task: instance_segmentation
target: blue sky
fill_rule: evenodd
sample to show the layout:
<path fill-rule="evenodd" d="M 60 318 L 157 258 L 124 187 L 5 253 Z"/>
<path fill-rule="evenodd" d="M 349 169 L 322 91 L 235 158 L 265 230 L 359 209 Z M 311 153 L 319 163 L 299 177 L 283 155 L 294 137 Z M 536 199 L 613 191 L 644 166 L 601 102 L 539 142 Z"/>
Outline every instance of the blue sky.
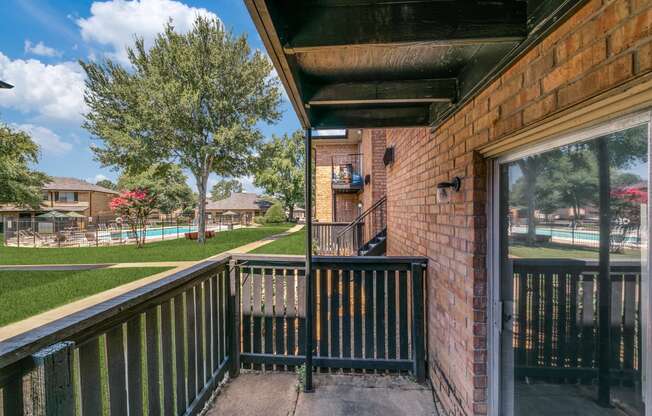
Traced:
<path fill-rule="evenodd" d="M 103 168 L 95 161 L 89 147 L 93 141 L 81 126 L 85 106 L 83 102 L 83 73 L 76 61 L 110 57 L 126 64 L 124 48 L 136 34 L 148 40 L 153 38 L 167 20 L 171 17 L 179 31 L 186 31 L 197 14 L 213 14 L 236 34 L 247 34 L 251 47 L 265 49 L 241 0 L 206 0 L 202 1 L 182 0 L 113 0 L 93 1 L 71 0 L 1 0 L 0 7 L 3 23 L 0 28 L 0 79 L 16 86 L 11 90 L 0 90 L 0 120 L 30 133 L 41 146 L 42 154 L 38 168 L 50 175 L 76 177 L 93 181 L 104 177 L 114 180 L 118 174 L 109 168 Z M 295 131 L 300 125 L 288 101 L 283 99 L 283 119 L 275 125 L 261 127 L 266 137 Z M 255 190 L 251 184 L 251 178 L 242 178 L 246 189 Z"/>

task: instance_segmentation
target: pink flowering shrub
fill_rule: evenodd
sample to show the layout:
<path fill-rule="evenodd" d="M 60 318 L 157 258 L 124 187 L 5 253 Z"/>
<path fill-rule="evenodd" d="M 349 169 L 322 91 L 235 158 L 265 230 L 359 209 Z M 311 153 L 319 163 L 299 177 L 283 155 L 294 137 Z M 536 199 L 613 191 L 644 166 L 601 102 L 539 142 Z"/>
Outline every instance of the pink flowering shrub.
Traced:
<path fill-rule="evenodd" d="M 146 221 L 156 205 L 156 197 L 149 189 L 143 188 L 138 188 L 121 193 L 120 196 L 113 198 L 110 203 L 111 210 L 130 226 L 138 247 L 142 247 L 145 243 L 146 227 Z"/>

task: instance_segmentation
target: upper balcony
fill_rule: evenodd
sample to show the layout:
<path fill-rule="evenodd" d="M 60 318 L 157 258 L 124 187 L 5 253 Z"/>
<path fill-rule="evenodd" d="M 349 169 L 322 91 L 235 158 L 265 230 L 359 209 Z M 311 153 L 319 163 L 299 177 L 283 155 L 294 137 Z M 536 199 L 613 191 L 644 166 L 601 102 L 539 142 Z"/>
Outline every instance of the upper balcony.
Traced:
<path fill-rule="evenodd" d="M 334 192 L 358 192 L 364 188 L 364 178 L 362 168 L 362 154 L 358 153 L 357 154 L 339 155 L 332 156 L 332 173 L 331 177 L 332 188 Z"/>

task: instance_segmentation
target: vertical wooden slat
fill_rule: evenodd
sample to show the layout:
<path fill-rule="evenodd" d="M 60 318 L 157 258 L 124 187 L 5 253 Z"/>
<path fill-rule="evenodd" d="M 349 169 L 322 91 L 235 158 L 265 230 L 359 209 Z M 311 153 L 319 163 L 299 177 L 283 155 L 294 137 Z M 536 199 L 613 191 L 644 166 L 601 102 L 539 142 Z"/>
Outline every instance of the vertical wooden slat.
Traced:
<path fill-rule="evenodd" d="M 165 415 L 172 415 L 174 411 L 174 398 L 173 363 L 173 343 L 172 324 L 173 320 L 171 304 L 169 299 L 161 303 L 161 341 L 163 388 L 163 409 Z"/>
<path fill-rule="evenodd" d="M 203 323 L 204 349 L 203 368 L 204 366 L 204 386 L 211 377 L 212 373 L 211 359 L 212 355 L 211 348 L 212 348 L 211 323 L 212 312 L 211 303 L 211 283 L 212 279 L 205 279 L 203 285 L 203 311 L 202 315 Z"/>
<path fill-rule="evenodd" d="M 637 275 L 626 275 L 627 279 L 625 282 L 624 295 L 624 314 L 623 343 L 624 347 L 623 356 L 623 368 L 630 370 L 634 368 L 635 344 L 634 339 L 635 335 L 636 315 L 636 309 L 638 301 L 636 294 Z"/>
<path fill-rule="evenodd" d="M 592 367 L 593 363 L 593 353 L 595 349 L 594 340 L 594 316 L 593 293 L 594 284 L 593 280 L 589 280 L 589 276 L 584 276 L 582 279 L 583 292 L 581 326 L 582 324 L 582 340 L 581 367 Z M 593 275 L 590 275 L 590 279 L 593 279 Z"/>
<path fill-rule="evenodd" d="M 205 333 L 204 318 L 205 318 L 204 311 L 204 295 L 205 291 L 202 283 L 200 283 L 195 286 L 195 326 L 197 340 L 196 341 L 196 354 L 197 386 L 197 390 L 198 394 L 203 388 L 205 379 L 205 370 L 204 366 L 205 362 L 204 353 Z"/>
<path fill-rule="evenodd" d="M 143 396 L 142 363 L 143 358 L 142 347 L 142 320 L 140 314 L 127 321 L 127 384 L 128 392 L 129 414 L 134 415 L 143 413 Z"/>
<path fill-rule="evenodd" d="M 328 342 L 328 331 L 329 327 L 328 322 L 328 277 L 329 271 L 326 269 L 318 269 L 319 289 L 319 319 L 317 325 L 318 325 L 319 349 L 318 357 L 329 357 Z"/>
<path fill-rule="evenodd" d="M 385 272 L 382 270 L 378 270 L 375 275 L 375 321 L 376 343 L 376 359 L 385 359 L 385 346 L 386 342 L 385 335 L 386 312 L 385 307 Z"/>
<path fill-rule="evenodd" d="M 540 357 L 541 349 L 541 273 L 537 271 L 532 274 L 532 321 L 531 325 L 532 331 L 532 359 L 530 362 L 531 365 L 537 366 L 541 365 Z"/>
<path fill-rule="evenodd" d="M 196 338 L 195 293 L 195 288 L 190 288 L 185 293 L 185 297 L 186 303 L 185 307 L 186 311 L 186 340 L 187 362 L 187 395 L 188 405 L 194 401 L 197 391 L 196 350 Z"/>
<path fill-rule="evenodd" d="M 558 305 L 557 328 L 557 361 L 556 363 L 557 367 L 564 367 L 567 359 L 566 342 L 566 332 L 568 319 L 567 296 L 568 285 L 567 278 L 567 272 L 565 271 L 560 272 L 558 277 L 557 298 Z"/>
<path fill-rule="evenodd" d="M 220 343 L 219 365 L 221 365 L 228 354 L 230 338 L 227 336 L 228 326 L 232 322 L 239 320 L 239 304 L 236 309 L 230 310 L 229 303 L 232 297 L 231 290 L 231 275 L 225 270 L 220 276 L 219 280 L 218 303 L 219 314 L 218 331 L 219 345 Z M 240 339 L 239 322 L 237 336 L 234 337 L 239 346 Z M 239 294 L 239 282 L 238 287 L 233 289 L 237 291 L 233 295 Z"/>
<path fill-rule="evenodd" d="M 574 272 L 571 274 L 570 283 L 570 312 L 569 325 L 571 325 L 569 332 L 569 363 L 570 367 L 576 367 L 578 362 L 579 341 L 579 327 L 578 323 L 579 319 L 578 312 L 578 306 L 580 303 L 578 287 L 581 283 L 581 271 Z"/>
<path fill-rule="evenodd" d="M 219 309 L 222 304 L 220 300 L 222 289 L 222 277 L 223 271 L 219 271 L 216 275 L 212 277 L 210 285 L 211 291 L 210 301 L 211 307 L 211 352 L 212 372 L 215 372 L 221 363 L 221 359 L 222 339 L 219 333 L 219 328 L 222 311 Z"/>
<path fill-rule="evenodd" d="M 273 273 L 273 269 L 268 268 L 262 270 L 264 290 L 264 302 L 262 306 L 264 315 L 264 353 L 269 354 L 273 354 L 273 348 L 274 341 L 273 337 L 274 333 L 273 328 L 273 314 L 274 298 L 273 294 L 274 288 Z M 266 365 L 266 370 L 273 370 L 273 365 Z"/>
<path fill-rule="evenodd" d="M 353 315 L 353 356 L 357 358 L 363 358 L 363 325 L 362 327 L 363 313 L 362 286 L 362 271 L 356 269 L 353 273 L 353 300 L 354 304 L 353 309 L 354 310 Z"/>
<path fill-rule="evenodd" d="M 340 357 L 340 288 L 341 281 L 340 270 L 332 269 L 330 277 L 330 311 L 329 315 L 330 323 L 330 335 L 329 333 L 330 341 L 330 357 Z"/>
<path fill-rule="evenodd" d="M 399 274 L 399 339 L 400 359 L 409 359 L 408 338 L 408 332 L 409 328 L 408 323 L 408 293 L 407 289 L 408 285 L 408 280 L 407 271 L 400 271 Z"/>
<path fill-rule="evenodd" d="M 518 312 L 518 336 L 516 362 L 517 365 L 524 366 L 528 364 L 528 353 L 529 348 L 527 348 L 528 333 L 530 322 L 528 318 L 529 302 L 528 295 L 529 291 L 528 284 L 530 281 L 526 272 L 523 270 L 515 273 L 518 280 L 518 297 L 516 300 L 516 309 Z"/>
<path fill-rule="evenodd" d="M 285 326 L 286 314 L 285 307 L 286 301 L 285 290 L 286 278 L 285 274 L 286 270 L 278 268 L 274 270 L 274 333 L 275 345 L 274 352 L 278 355 L 285 355 Z"/>
<path fill-rule="evenodd" d="M 542 334 L 543 348 L 543 356 L 542 365 L 549 367 L 552 365 L 552 352 L 553 330 L 553 278 L 554 274 L 551 272 L 546 272 L 548 273 L 542 274 L 544 291 L 544 330 Z"/>
<path fill-rule="evenodd" d="M 186 343 L 185 332 L 185 317 L 183 301 L 183 293 L 174 297 L 174 328 L 175 346 L 176 390 L 175 398 L 176 408 L 176 414 L 180 415 L 184 413 L 187 406 L 186 395 L 185 347 Z"/>
<path fill-rule="evenodd" d="M 123 325 L 118 325 L 107 332 L 106 336 L 107 340 L 108 379 L 110 404 L 110 411 L 112 415 L 127 414 L 127 406 L 126 373 L 123 329 Z"/>
<path fill-rule="evenodd" d="M 342 357 L 347 358 L 351 357 L 351 298 L 350 294 L 351 288 L 351 270 L 343 270 L 342 273 Z"/>
<path fill-rule="evenodd" d="M 259 355 L 262 351 L 262 344 L 263 340 L 262 327 L 263 323 L 262 314 L 262 292 L 263 284 L 262 280 L 263 278 L 261 274 L 263 271 L 258 268 L 254 268 L 252 277 L 253 279 L 253 337 L 252 341 L 253 345 L 253 353 L 258 353 Z M 260 369 L 260 365 L 254 365 L 254 369 Z"/>
<path fill-rule="evenodd" d="M 297 291 L 296 291 L 298 311 L 298 328 L 297 333 L 298 337 L 297 344 L 299 355 L 305 355 L 305 342 L 306 330 L 305 326 L 306 324 L 306 307 L 305 303 L 306 295 L 306 285 L 305 270 L 299 270 L 297 277 Z"/>
<path fill-rule="evenodd" d="M 388 359 L 394 359 L 398 358 L 396 352 L 396 335 L 397 331 L 396 322 L 396 272 L 392 269 L 387 272 L 387 283 L 386 287 L 387 297 L 387 355 Z"/>
<path fill-rule="evenodd" d="M 296 346 L 296 342 L 297 338 L 295 334 L 296 328 L 297 313 L 296 306 L 296 286 L 295 269 L 290 269 L 286 271 L 287 290 L 286 311 L 287 320 L 286 321 L 287 326 L 286 347 L 287 355 L 296 355 L 298 352 Z"/>
<path fill-rule="evenodd" d="M 241 332 L 241 276 L 240 269 L 232 259 L 229 263 L 229 273 L 224 272 L 223 277 L 222 293 L 225 304 L 221 310 L 224 312 L 221 322 L 222 329 L 221 333 L 223 338 L 226 349 L 221 361 L 228 356 L 229 370 L 229 377 L 234 378 L 239 375 L 241 363 L 240 360 Z"/>
<path fill-rule="evenodd" d="M 622 329 L 621 325 L 623 316 L 623 285 L 624 275 L 619 275 L 611 274 L 610 278 L 612 279 L 611 287 L 610 336 L 610 350 L 611 354 L 610 361 L 610 369 L 621 369 L 621 351 Z"/>
<path fill-rule="evenodd" d="M 159 337 L 158 317 L 157 308 L 155 307 L 150 309 L 145 313 L 146 321 L 146 337 L 147 359 L 147 369 L 148 415 L 157 415 L 161 414 L 160 385 L 159 358 L 159 351 L 158 347 Z"/>
<path fill-rule="evenodd" d="M 102 399 L 100 369 L 99 338 L 95 338 L 82 345 L 79 349 L 80 371 L 81 397 L 82 415 L 100 415 L 102 412 Z"/>
<path fill-rule="evenodd" d="M 425 342 L 424 313 L 423 270 L 421 264 L 412 264 L 411 268 L 412 282 L 412 309 L 413 359 L 414 361 L 413 374 L 419 384 L 425 382 Z"/>
<path fill-rule="evenodd" d="M 22 416 L 24 408 L 23 397 L 23 388 L 22 377 L 16 376 L 7 384 L 2 387 L 2 416 Z"/>
<path fill-rule="evenodd" d="M 365 337 L 364 346 L 364 354 L 365 358 L 374 358 L 375 349 L 374 348 L 374 337 L 373 314 L 374 297 L 373 286 L 373 271 L 364 271 L 364 332 L 365 330 L 364 339 Z"/>
<path fill-rule="evenodd" d="M 242 289 L 242 302 L 241 300 L 242 308 L 242 322 L 241 326 L 242 340 L 242 353 L 252 353 L 252 286 L 253 279 L 250 268 L 243 269 L 239 269 L 241 273 Z"/>

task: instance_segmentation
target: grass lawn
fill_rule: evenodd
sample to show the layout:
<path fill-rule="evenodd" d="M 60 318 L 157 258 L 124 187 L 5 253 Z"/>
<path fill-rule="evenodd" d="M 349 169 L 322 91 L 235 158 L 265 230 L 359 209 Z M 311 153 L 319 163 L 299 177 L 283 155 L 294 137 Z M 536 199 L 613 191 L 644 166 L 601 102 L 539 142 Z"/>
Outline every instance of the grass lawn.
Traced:
<path fill-rule="evenodd" d="M 122 269 L 102 269 L 79 271 L 0 271 L 0 326 L 6 325 L 71 302 L 163 271 L 168 268 L 124 268 Z"/>
<path fill-rule="evenodd" d="M 522 258 L 555 258 L 578 259 L 593 259 L 597 260 L 599 256 L 598 248 L 594 249 L 574 247 L 551 244 L 549 245 L 534 246 L 518 245 L 511 245 L 509 251 L 511 256 Z M 613 260 L 640 260 L 640 251 L 630 250 L 626 250 L 621 254 L 613 253 L 609 256 Z"/>
<path fill-rule="evenodd" d="M 102 247 L 58 248 L 21 248 L 0 246 L 0 264 L 84 264 L 134 262 L 169 261 L 181 261 L 200 260 L 258 240 L 272 235 L 281 233 L 290 228 L 293 224 L 281 224 L 250 228 L 246 228 L 220 232 L 212 239 L 208 239 L 205 245 L 201 245 L 194 241 L 180 239 L 149 243 L 142 248 L 138 249 L 133 245 Z"/>
<path fill-rule="evenodd" d="M 253 254 L 272 254 L 295 255 L 301 255 L 305 254 L 305 244 L 306 232 L 304 228 L 302 230 L 281 238 L 271 243 L 258 248 L 250 252 Z"/>

